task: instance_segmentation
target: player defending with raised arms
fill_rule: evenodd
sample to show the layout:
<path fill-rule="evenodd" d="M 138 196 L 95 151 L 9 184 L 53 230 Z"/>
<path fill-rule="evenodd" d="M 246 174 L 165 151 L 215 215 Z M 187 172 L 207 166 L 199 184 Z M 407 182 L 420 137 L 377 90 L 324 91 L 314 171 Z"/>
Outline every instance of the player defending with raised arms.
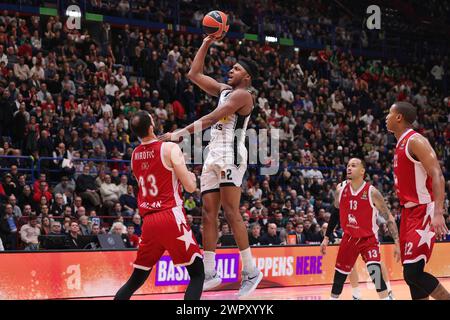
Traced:
<path fill-rule="evenodd" d="M 159 141 L 153 131 L 154 123 L 149 113 L 145 111 L 138 111 L 131 120 L 131 127 L 134 133 L 141 139 L 141 143 L 133 152 L 131 160 L 131 166 L 139 186 L 138 200 L 139 214 L 143 217 L 142 235 L 134 265 L 134 270 L 129 280 L 117 293 L 115 297 L 116 300 L 128 300 L 144 283 L 150 274 L 152 268 L 158 261 L 167 249 L 175 266 L 185 266 L 190 276 L 190 282 L 183 297 L 187 300 L 197 300 L 201 297 L 204 279 L 204 268 L 201 254 L 198 245 L 186 220 L 181 193 L 181 184 L 188 193 L 196 190 L 196 176 L 187 169 L 183 155 L 179 146 L 173 143 Z"/>
<path fill-rule="evenodd" d="M 219 97 L 218 107 L 213 111 L 181 130 L 163 135 L 163 140 L 179 141 L 180 137 L 190 135 L 196 130 L 203 130 L 212 126 L 209 146 L 209 152 L 204 164 L 201 177 L 201 187 L 203 207 L 203 222 L 204 230 L 203 235 L 205 274 L 204 290 L 209 290 L 220 285 L 221 279 L 217 274 L 215 267 L 215 251 L 218 238 L 217 221 L 218 213 L 221 205 L 239 248 L 243 266 L 241 286 L 239 292 L 239 297 L 246 297 L 254 291 L 262 279 L 262 274 L 254 263 L 249 244 L 247 231 L 239 211 L 242 180 L 247 168 L 247 151 L 245 145 L 245 132 L 254 104 L 253 98 L 248 89 L 251 85 L 252 79 L 258 76 L 258 67 L 253 60 L 241 58 L 229 71 L 227 84 L 221 83 L 210 77 L 203 74 L 204 62 L 209 47 L 216 39 L 208 35 L 204 40 L 195 57 L 188 75 L 189 79 L 210 95 Z"/>
<path fill-rule="evenodd" d="M 359 255 L 361 255 L 366 264 L 368 270 L 380 298 L 388 300 L 390 299 L 386 284 L 381 269 L 379 243 L 377 237 L 378 227 L 376 223 L 376 219 L 379 212 L 388 222 L 388 227 L 395 242 L 394 257 L 398 262 L 400 257 L 398 232 L 395 220 L 387 207 L 381 194 L 375 187 L 364 181 L 365 169 L 365 163 L 360 159 L 356 158 L 352 158 L 347 165 L 347 177 L 349 181 L 345 186 L 339 188 L 336 192 L 334 206 L 340 210 L 340 223 L 344 231 L 344 235 L 340 244 L 336 262 L 335 272 L 331 295 L 331 299 L 338 299 L 343 289 L 344 284 L 354 265 Z M 321 248 L 322 253 L 325 253 L 326 243 L 322 243 Z"/>
<path fill-rule="evenodd" d="M 417 116 L 416 108 L 410 103 L 403 101 L 392 104 L 386 119 L 387 130 L 394 134 L 397 140 L 393 163 L 395 188 L 402 208 L 400 230 L 401 254 L 404 278 L 410 289 L 412 299 L 429 299 L 429 296 L 441 300 L 450 300 L 450 294 L 442 284 L 432 275 L 424 271 L 425 264 L 429 261 L 436 238 L 440 241 L 448 232 L 444 217 L 445 180 L 435 152 L 426 138 L 412 129 L 413 124 Z"/>

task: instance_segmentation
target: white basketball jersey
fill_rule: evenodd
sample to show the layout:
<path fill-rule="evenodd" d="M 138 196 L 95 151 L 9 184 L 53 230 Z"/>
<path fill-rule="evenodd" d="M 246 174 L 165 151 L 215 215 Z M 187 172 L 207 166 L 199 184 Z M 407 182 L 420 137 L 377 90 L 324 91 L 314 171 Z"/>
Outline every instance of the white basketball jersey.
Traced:
<path fill-rule="evenodd" d="M 250 115 L 244 116 L 235 113 L 220 120 L 211 127 L 211 139 L 208 146 L 209 152 L 206 162 L 214 162 L 218 164 L 233 164 L 238 165 L 243 163 L 247 164 L 247 150 L 245 146 L 245 141 L 246 131 Z M 232 91 L 233 90 L 227 89 L 221 92 L 217 108 L 220 108 L 227 100 Z"/>

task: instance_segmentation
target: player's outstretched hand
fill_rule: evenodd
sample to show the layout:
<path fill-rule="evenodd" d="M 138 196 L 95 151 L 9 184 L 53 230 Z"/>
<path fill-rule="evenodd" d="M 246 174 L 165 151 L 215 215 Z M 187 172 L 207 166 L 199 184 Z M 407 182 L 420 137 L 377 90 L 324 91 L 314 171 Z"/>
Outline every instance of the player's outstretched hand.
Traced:
<path fill-rule="evenodd" d="M 442 213 L 435 212 L 433 217 L 431 221 L 431 225 L 434 230 L 433 231 L 435 232 L 437 240 L 441 240 L 445 238 L 446 234 L 448 233 L 448 229 L 446 225 L 444 217 Z"/>
<path fill-rule="evenodd" d="M 180 137 L 173 132 L 169 133 L 166 133 L 162 135 L 158 136 L 158 138 L 160 141 L 169 142 L 175 142 L 177 143 L 181 141 L 182 139 L 182 137 Z"/>
<path fill-rule="evenodd" d="M 329 239 L 326 237 L 325 237 L 320 245 L 320 250 L 322 255 L 326 255 L 326 249 L 329 243 Z"/>

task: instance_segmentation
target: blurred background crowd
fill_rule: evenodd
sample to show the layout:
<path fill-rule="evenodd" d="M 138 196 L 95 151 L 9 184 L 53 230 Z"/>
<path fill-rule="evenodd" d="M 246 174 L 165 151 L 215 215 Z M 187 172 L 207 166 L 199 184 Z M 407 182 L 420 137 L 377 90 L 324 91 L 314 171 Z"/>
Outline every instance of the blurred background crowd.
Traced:
<path fill-rule="evenodd" d="M 129 126 L 130 117 L 138 110 L 145 109 L 155 117 L 157 134 L 181 128 L 216 108 L 216 98 L 205 95 L 185 77 L 203 37 L 198 34 L 141 29 L 128 25 L 91 24 L 79 31 L 67 29 L 60 17 L 24 15 L 5 11 L 0 14 L 0 237 L 4 250 L 38 250 L 39 235 L 67 235 L 70 249 L 82 248 L 77 237 L 111 233 L 121 235 L 127 247 L 136 247 L 139 241 L 141 220 L 137 210 L 137 184 L 130 170 L 129 161 L 133 149 L 138 143 Z M 249 231 L 251 245 L 320 244 L 330 218 L 329 209 L 337 184 L 344 179 L 346 162 L 352 157 L 364 158 L 368 165 L 367 178 L 383 193 L 398 223 L 400 210 L 393 188 L 392 159 L 396 140 L 386 129 L 384 119 L 390 106 L 396 101 L 408 100 L 418 107 L 417 130 L 428 138 L 439 158 L 446 179 L 447 209 L 450 191 L 449 173 L 450 141 L 449 48 L 442 52 L 436 35 L 419 26 L 414 26 L 417 38 L 402 40 L 405 47 L 412 46 L 407 56 L 369 56 L 352 54 L 354 48 L 380 48 L 389 38 L 384 32 L 370 32 L 356 23 L 345 2 L 308 1 L 293 7 L 291 2 L 259 1 L 245 4 L 241 1 L 228 1 L 223 9 L 229 13 L 233 32 L 257 32 L 261 27 L 265 34 L 304 40 L 305 47 L 285 47 L 275 44 L 226 38 L 212 45 L 205 63 L 205 73 L 222 82 L 227 81 L 227 72 L 240 56 L 250 57 L 259 63 L 261 77 L 252 82 L 255 105 L 248 127 L 254 129 L 280 129 L 280 152 L 271 156 L 274 162 L 279 155 L 280 165 L 276 175 L 260 175 L 260 168 L 270 164 L 251 165 L 244 179 L 240 211 Z M 209 7 L 221 7 L 199 1 L 98 1 L 86 1 L 89 10 L 103 14 L 198 27 Z M 198 191 L 184 195 L 184 206 L 197 240 L 202 243 L 201 196 Z M 448 24 L 450 7 L 443 2 L 434 1 L 421 13 Z M 220 231 L 219 246 L 235 245 L 230 228 L 221 214 L 217 224 Z M 391 18 L 391 26 L 398 33 L 407 32 L 411 21 Z M 384 220 L 379 218 L 379 241 L 392 241 Z M 192 165 L 192 170 L 200 177 L 201 165 Z M 333 233 L 337 243 L 342 233 L 339 227 Z M 430 38 L 428 44 L 418 41 L 421 36 Z M 320 49 L 309 47 L 311 43 L 322 45 Z"/>

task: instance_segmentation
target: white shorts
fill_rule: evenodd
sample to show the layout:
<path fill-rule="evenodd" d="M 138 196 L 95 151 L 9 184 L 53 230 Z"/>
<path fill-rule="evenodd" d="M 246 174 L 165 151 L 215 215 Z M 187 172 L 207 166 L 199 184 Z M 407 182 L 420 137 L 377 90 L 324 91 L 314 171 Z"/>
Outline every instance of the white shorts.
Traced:
<path fill-rule="evenodd" d="M 220 189 L 220 187 L 229 186 L 235 186 L 240 187 L 247 168 L 247 164 L 241 164 L 237 166 L 233 164 L 221 164 L 223 165 L 213 164 L 207 165 L 205 164 L 203 168 L 200 180 L 201 184 L 201 192 L 202 194 L 210 192 L 218 192 Z"/>

